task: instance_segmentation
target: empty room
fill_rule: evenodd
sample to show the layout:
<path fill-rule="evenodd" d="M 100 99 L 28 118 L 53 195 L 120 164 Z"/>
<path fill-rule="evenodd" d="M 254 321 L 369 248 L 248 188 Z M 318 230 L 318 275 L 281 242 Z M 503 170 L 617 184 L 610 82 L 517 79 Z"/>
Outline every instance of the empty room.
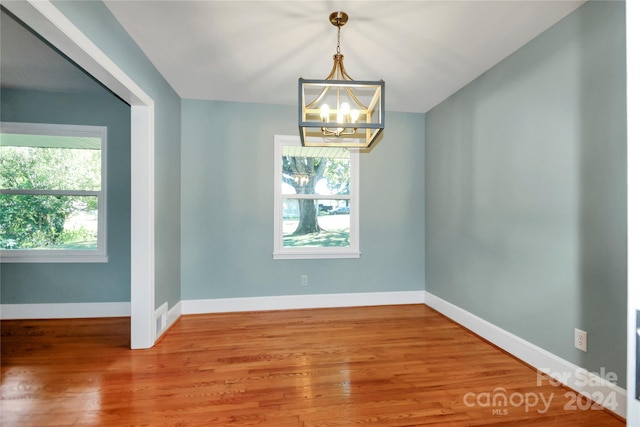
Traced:
<path fill-rule="evenodd" d="M 623 1 L 390 1 L 2 0 L 0 30 L 0 210 L 1 426 L 11 426 L 383 426 L 640 426 L 640 393 L 637 364 L 640 321 L 639 271 L 632 261 L 640 240 L 634 233 L 640 213 L 636 178 L 638 125 L 633 123 L 638 49 L 632 42 L 637 6 Z"/>

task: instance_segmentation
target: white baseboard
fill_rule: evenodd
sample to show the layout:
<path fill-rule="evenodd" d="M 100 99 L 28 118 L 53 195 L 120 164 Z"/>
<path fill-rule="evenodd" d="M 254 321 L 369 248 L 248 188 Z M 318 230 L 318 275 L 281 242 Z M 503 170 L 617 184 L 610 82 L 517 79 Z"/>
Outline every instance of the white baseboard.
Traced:
<path fill-rule="evenodd" d="M 166 329 L 170 328 L 180 317 L 182 313 L 182 301 L 180 301 L 172 307 L 168 312 L 167 317 L 167 324 Z"/>
<path fill-rule="evenodd" d="M 425 292 L 425 304 L 439 312 L 497 346 L 540 371 L 551 375 L 554 379 L 554 384 L 561 383 L 581 394 L 593 398 L 609 410 L 621 417 L 626 417 L 626 390 L 602 377 L 602 373 L 596 375 L 541 348 L 483 319 L 428 292 Z M 540 375 L 538 381 L 549 381 L 548 377 Z M 601 395 L 604 400 L 599 400 Z"/>
<path fill-rule="evenodd" d="M 167 328 L 168 302 L 164 302 L 161 306 L 156 309 L 154 314 L 155 324 L 155 337 L 156 341 L 164 332 Z"/>
<path fill-rule="evenodd" d="M 428 292 L 420 291 L 299 295 L 197 300 L 181 300 L 169 310 L 166 302 L 156 310 L 156 317 L 160 319 L 161 328 L 155 332 L 158 339 L 183 314 L 196 314 L 230 312 L 349 307 L 424 303 L 485 339 L 542 372 L 549 374 L 559 382 L 582 394 L 590 397 L 601 396 L 608 398 L 602 402 L 604 407 L 621 417 L 626 417 L 626 390 L 607 380 L 606 376 L 607 372 L 592 373 L 545 350 L 475 315 Z M 127 302 L 107 303 L 18 304 L 0 304 L 0 319 L 35 319 L 117 317 L 131 316 L 131 304 Z M 540 381 L 548 381 L 547 377 L 539 376 Z"/>
<path fill-rule="evenodd" d="M 398 292 L 353 293 L 345 294 L 324 294 L 236 298 L 197 300 L 182 300 L 182 314 L 195 314 L 229 312 L 282 310 L 293 309 L 326 308 L 384 305 L 407 304 L 424 304 L 424 291 L 404 291 Z"/>
<path fill-rule="evenodd" d="M 163 303 L 155 312 L 156 324 L 156 341 L 180 318 L 182 309 L 182 302 L 180 301 L 176 304 L 169 310 L 167 302 Z"/>
<path fill-rule="evenodd" d="M 131 306 L 130 302 L 108 302 L 104 303 L 65 303 L 43 304 L 0 304 L 0 319 L 6 320 L 13 319 L 42 319 L 65 318 L 88 318 L 111 317 L 126 317 L 131 316 Z"/>
<path fill-rule="evenodd" d="M 165 302 L 162 306 L 166 309 L 164 310 L 165 318 L 161 323 L 162 327 L 156 330 L 156 341 L 166 332 L 167 332 L 172 325 L 177 322 L 182 314 L 182 301 L 178 301 L 178 303 L 172 307 L 167 312 L 166 308 L 169 305 Z M 159 308 L 156 312 L 156 319 L 157 315 Z"/>

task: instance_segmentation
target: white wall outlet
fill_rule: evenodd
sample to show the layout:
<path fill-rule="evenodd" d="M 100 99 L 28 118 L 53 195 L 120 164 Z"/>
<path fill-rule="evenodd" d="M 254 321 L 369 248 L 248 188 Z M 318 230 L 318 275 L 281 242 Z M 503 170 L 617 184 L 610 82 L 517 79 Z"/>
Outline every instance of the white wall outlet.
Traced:
<path fill-rule="evenodd" d="M 574 347 L 582 351 L 587 352 L 587 332 L 581 330 L 576 328 L 574 332 Z"/>
<path fill-rule="evenodd" d="M 301 278 L 301 286 L 308 286 L 308 275 L 302 275 Z"/>

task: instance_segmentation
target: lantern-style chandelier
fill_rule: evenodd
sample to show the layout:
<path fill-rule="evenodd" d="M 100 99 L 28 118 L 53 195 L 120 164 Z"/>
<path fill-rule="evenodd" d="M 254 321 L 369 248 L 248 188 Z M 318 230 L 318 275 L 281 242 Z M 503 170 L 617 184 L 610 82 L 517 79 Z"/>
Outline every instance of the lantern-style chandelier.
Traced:
<path fill-rule="evenodd" d="M 380 136 L 384 128 L 385 116 L 384 106 L 385 90 L 384 81 L 362 81 L 352 79 L 346 71 L 343 62 L 344 57 L 340 50 L 340 29 L 348 22 L 348 15 L 343 12 L 333 12 L 329 17 L 330 22 L 337 27 L 337 44 L 336 53 L 333 57 L 333 67 L 325 80 L 317 80 L 299 79 L 299 96 L 298 107 L 300 136 L 302 146 L 317 147 L 335 146 L 349 148 L 369 148 Z"/>

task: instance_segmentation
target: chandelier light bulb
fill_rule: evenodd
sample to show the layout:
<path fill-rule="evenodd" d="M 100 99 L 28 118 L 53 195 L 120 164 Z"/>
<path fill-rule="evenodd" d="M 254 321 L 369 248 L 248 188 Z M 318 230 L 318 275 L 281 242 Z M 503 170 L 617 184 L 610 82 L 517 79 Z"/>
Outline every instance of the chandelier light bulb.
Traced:
<path fill-rule="evenodd" d="M 325 122 L 329 121 L 330 115 L 330 109 L 329 105 L 325 103 L 326 104 L 322 104 L 320 110 L 320 116 L 322 121 Z"/>
<path fill-rule="evenodd" d="M 345 102 L 340 105 L 338 116 L 338 120 L 341 124 L 345 122 L 351 117 L 350 112 L 351 108 L 349 104 L 350 103 Z"/>

